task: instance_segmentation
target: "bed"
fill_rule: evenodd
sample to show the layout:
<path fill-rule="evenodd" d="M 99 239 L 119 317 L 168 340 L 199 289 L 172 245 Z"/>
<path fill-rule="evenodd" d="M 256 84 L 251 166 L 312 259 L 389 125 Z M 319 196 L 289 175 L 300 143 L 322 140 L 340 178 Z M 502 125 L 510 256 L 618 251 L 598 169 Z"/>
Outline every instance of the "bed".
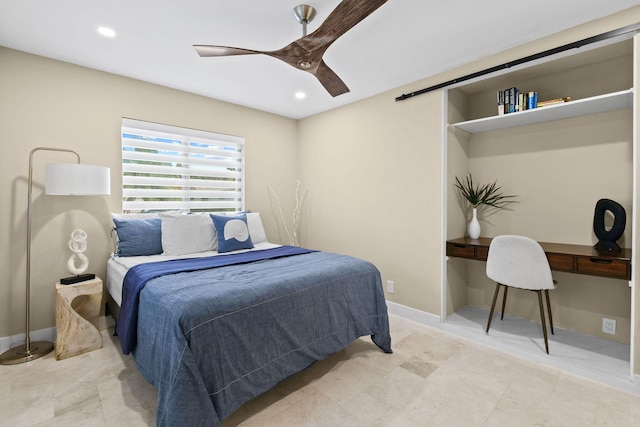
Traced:
<path fill-rule="evenodd" d="M 386 305 L 379 272 L 373 264 L 353 257 L 269 243 L 254 223 L 252 228 L 246 215 L 244 219 L 247 229 L 245 233 L 235 234 L 234 240 L 253 237 L 257 241 L 229 251 L 221 249 L 230 233 L 216 233 L 216 247 L 204 246 L 207 250 L 182 254 L 170 253 L 112 257 L 107 264 L 107 286 L 109 293 L 109 308 L 117 319 L 117 330 L 124 353 L 131 352 L 142 375 L 158 389 L 157 426 L 216 426 L 244 403 L 312 364 L 340 350 L 359 337 L 368 335 L 383 352 L 392 353 Z M 160 238 L 163 243 L 171 233 L 165 226 Z M 151 236 L 146 230 L 143 241 Z"/>

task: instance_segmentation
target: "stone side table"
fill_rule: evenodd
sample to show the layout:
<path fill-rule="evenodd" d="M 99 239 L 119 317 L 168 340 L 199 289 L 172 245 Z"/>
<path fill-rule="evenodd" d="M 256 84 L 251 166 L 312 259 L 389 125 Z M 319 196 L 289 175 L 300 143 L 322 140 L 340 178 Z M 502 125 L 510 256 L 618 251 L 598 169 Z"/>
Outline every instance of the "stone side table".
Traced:
<path fill-rule="evenodd" d="M 68 285 L 56 284 L 56 322 L 57 336 L 55 348 L 56 359 L 59 360 L 102 348 L 102 336 L 97 326 L 103 291 L 103 281 L 99 278 Z"/>

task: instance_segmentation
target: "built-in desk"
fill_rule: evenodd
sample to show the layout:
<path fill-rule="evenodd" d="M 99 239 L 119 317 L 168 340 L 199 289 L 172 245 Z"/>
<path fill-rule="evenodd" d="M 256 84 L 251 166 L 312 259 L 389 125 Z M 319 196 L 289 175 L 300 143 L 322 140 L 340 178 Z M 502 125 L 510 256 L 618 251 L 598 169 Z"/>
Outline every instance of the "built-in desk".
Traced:
<path fill-rule="evenodd" d="M 625 248 L 618 252 L 599 251 L 590 246 L 539 242 L 546 254 L 552 270 L 627 280 L 631 279 L 631 249 Z M 486 261 L 492 238 L 482 238 L 474 239 L 466 237 L 446 241 L 446 256 L 457 257 Z"/>

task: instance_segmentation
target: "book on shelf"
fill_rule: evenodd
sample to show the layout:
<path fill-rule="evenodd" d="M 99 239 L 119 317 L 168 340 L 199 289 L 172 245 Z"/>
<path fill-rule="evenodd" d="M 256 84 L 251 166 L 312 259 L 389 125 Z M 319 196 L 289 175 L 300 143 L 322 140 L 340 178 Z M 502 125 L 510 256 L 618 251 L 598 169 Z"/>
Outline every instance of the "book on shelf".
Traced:
<path fill-rule="evenodd" d="M 559 104 L 571 101 L 571 97 L 565 97 L 561 98 L 557 98 L 549 100 L 537 102 L 537 108 L 540 108 L 546 106 Z"/>
<path fill-rule="evenodd" d="M 514 87 L 512 87 L 508 90 L 510 91 L 509 108 L 509 113 L 517 112 L 516 111 L 516 107 L 518 95 L 518 89 Z"/>
<path fill-rule="evenodd" d="M 531 90 L 528 94 L 528 109 L 533 109 L 537 107 L 538 99 L 538 92 L 532 91 Z"/>

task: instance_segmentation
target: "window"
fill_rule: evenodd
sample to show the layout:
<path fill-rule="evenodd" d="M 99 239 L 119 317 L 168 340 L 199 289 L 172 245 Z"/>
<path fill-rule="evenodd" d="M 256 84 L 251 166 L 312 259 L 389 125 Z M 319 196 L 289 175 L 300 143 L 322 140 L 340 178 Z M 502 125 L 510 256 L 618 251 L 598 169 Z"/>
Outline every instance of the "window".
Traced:
<path fill-rule="evenodd" d="M 122 118 L 122 213 L 133 213 L 154 212 L 170 210 L 186 210 L 190 212 L 230 212 L 244 210 L 244 138 Z"/>

